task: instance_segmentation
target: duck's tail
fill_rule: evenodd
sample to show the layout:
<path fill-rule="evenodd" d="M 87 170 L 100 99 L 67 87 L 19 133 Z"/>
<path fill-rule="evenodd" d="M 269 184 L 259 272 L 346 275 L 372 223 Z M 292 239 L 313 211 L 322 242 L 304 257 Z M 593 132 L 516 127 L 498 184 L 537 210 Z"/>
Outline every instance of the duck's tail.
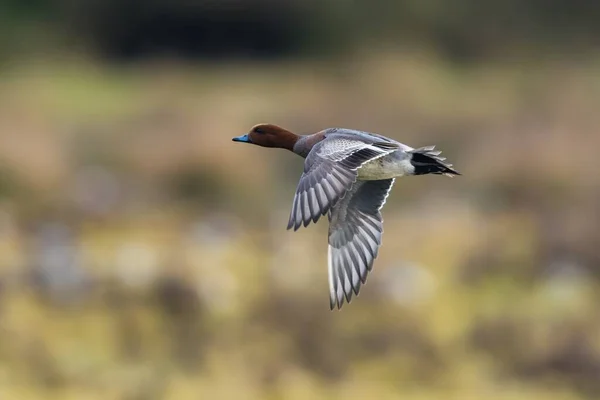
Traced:
<path fill-rule="evenodd" d="M 441 151 L 436 151 L 434 146 L 428 146 L 408 151 L 411 156 L 411 160 L 410 161 L 414 168 L 414 175 L 433 174 L 442 174 L 451 177 L 455 175 L 462 175 L 452 168 L 452 164 L 445 162 L 446 158 L 440 157 Z"/>

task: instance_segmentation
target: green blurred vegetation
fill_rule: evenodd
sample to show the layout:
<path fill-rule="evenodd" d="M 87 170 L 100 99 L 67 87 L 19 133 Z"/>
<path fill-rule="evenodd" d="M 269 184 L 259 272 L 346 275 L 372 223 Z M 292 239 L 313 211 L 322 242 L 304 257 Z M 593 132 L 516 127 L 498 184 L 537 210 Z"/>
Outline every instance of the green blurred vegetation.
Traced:
<path fill-rule="evenodd" d="M 600 121 L 595 109 L 600 97 L 599 65 L 559 63 L 515 66 L 494 64 L 456 69 L 435 58 L 374 54 L 347 64 L 343 77 L 336 74 L 341 64 L 319 62 L 250 64 L 226 68 L 184 64 L 148 65 L 144 69 L 65 61 L 17 65 L 2 76 L 0 101 L 2 180 L 0 263 L 2 269 L 0 361 L 2 398 L 333 398 L 338 397 L 417 398 L 563 399 L 594 398 L 600 391 L 597 378 L 600 369 L 597 244 L 600 178 L 593 171 Z M 328 311 L 325 223 L 294 233 L 284 231 L 290 201 L 302 164 L 291 154 L 230 143 L 230 137 L 265 119 L 308 133 L 327 126 L 349 126 L 384 133 L 416 146 L 436 143 L 465 175 L 459 179 L 424 177 L 401 179 L 386 205 L 384 243 L 374 271 L 359 298 L 339 312 Z"/>
<path fill-rule="evenodd" d="M 546 400 L 595 399 L 600 396 L 599 238 L 600 182 L 595 160 L 600 140 L 600 59 L 594 47 L 598 9 L 592 2 L 401 1 L 307 3 L 263 1 L 247 2 L 71 2 L 3 2 L 0 86 L 0 399 L 324 399 L 328 398 Z M 339 312 L 329 312 L 326 264 L 326 223 L 291 233 L 284 230 L 303 160 L 289 153 L 232 143 L 231 138 L 266 120 L 303 134 L 339 125 L 382 133 L 415 147 L 436 144 L 464 175 L 456 179 L 431 176 L 400 178 L 384 209 L 385 233 L 379 257 L 361 295 Z"/>

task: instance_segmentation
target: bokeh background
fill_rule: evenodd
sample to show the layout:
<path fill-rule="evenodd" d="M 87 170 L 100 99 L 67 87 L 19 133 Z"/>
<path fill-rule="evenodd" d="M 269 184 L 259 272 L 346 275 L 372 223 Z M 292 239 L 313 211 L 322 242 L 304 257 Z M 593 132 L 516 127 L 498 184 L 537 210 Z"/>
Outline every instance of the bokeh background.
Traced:
<path fill-rule="evenodd" d="M 2 0 L 0 12 L 0 399 L 429 399 L 556 400 L 600 398 L 600 176 L 597 161 L 600 138 L 600 3 L 586 0 L 405 0 L 401 1 L 165 0 Z M 385 240 L 373 272 L 358 298 L 338 312 L 329 312 L 326 265 L 326 222 L 293 233 L 284 229 L 303 161 L 291 153 L 230 142 L 258 122 L 274 122 L 302 134 L 330 127 L 347 127 L 378 132 L 415 147 L 436 144 L 464 175 L 454 180 L 432 175 L 399 179 L 384 209 Z"/>

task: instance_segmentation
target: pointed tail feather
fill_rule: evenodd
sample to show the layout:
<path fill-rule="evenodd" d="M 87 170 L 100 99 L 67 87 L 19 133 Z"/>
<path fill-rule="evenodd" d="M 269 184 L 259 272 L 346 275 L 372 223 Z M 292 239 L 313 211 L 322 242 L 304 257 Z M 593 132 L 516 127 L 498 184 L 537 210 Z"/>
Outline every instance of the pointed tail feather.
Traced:
<path fill-rule="evenodd" d="M 441 151 L 435 151 L 435 146 L 429 146 L 416 149 L 410 151 L 411 157 L 410 161 L 414 168 L 414 175 L 433 174 L 440 174 L 452 177 L 455 175 L 460 175 L 462 174 L 452 168 L 452 164 L 445 162 L 445 158 L 440 156 Z"/>

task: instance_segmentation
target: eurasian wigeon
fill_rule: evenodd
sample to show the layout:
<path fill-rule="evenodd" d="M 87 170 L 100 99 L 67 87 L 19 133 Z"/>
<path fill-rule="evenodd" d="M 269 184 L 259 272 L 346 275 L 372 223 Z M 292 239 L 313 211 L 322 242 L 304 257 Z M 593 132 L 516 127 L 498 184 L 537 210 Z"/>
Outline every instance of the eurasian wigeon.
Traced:
<path fill-rule="evenodd" d="M 332 128 L 308 135 L 297 135 L 274 124 L 260 124 L 255 126 L 245 135 L 234 137 L 233 141 L 249 143 L 265 147 L 282 148 L 292 151 L 305 159 L 304 170 L 297 187 L 287 228 L 296 230 L 302 225 L 307 226 L 311 221 L 317 222 L 321 216 L 327 214 L 329 221 L 328 271 L 330 295 L 330 309 L 341 308 L 345 299 L 350 303 L 353 293 L 358 295 L 361 285 L 365 283 L 381 244 L 383 229 L 383 221 L 380 211 L 397 177 L 409 175 L 440 174 L 448 176 L 459 175 L 432 146 L 415 149 L 386 137 L 373 133 L 341 128 Z"/>

